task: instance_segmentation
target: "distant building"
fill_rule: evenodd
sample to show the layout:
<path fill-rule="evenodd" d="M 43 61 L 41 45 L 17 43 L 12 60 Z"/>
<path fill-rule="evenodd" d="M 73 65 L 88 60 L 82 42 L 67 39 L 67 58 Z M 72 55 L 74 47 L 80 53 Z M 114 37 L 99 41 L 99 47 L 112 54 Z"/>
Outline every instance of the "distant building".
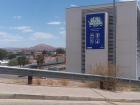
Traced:
<path fill-rule="evenodd" d="M 96 68 L 97 65 L 102 64 L 108 66 L 108 64 L 112 64 L 118 67 L 119 69 L 117 72 L 117 76 L 120 77 L 134 79 L 138 79 L 140 76 L 140 21 L 140 9 L 136 1 L 130 1 L 126 2 L 120 2 L 116 4 L 116 36 L 115 36 L 113 28 L 113 12 L 114 12 L 113 8 L 113 4 L 97 5 L 93 6 L 68 8 L 66 11 L 67 16 L 66 17 L 67 26 L 66 33 L 67 37 L 66 38 L 66 55 L 67 63 L 66 67 L 67 71 L 72 72 L 85 73 L 89 73 Z"/>
<path fill-rule="evenodd" d="M 32 53 L 31 49 L 22 49 L 21 52 L 22 53 L 27 56 L 30 56 Z"/>
<path fill-rule="evenodd" d="M 4 66 L 8 65 L 9 61 L 10 60 L 0 60 L 0 65 L 4 65 Z"/>

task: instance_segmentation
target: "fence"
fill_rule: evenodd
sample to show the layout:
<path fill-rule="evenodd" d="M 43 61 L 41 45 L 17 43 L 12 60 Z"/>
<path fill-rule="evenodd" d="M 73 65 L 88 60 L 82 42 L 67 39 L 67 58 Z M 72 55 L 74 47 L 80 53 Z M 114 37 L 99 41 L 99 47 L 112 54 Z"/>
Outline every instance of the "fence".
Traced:
<path fill-rule="evenodd" d="M 4 74 L 17 75 L 23 76 L 36 77 L 44 77 L 51 78 L 64 79 L 77 80 L 92 81 L 100 81 L 112 79 L 115 79 L 120 82 L 131 83 L 136 84 L 140 84 L 140 81 L 139 80 L 135 80 L 131 79 L 131 80 L 127 78 L 117 78 L 109 76 L 105 76 L 95 75 L 89 74 L 75 73 L 67 72 L 51 71 L 47 70 L 35 69 L 24 68 L 10 67 L 6 67 L 0 66 L 0 74 Z"/>

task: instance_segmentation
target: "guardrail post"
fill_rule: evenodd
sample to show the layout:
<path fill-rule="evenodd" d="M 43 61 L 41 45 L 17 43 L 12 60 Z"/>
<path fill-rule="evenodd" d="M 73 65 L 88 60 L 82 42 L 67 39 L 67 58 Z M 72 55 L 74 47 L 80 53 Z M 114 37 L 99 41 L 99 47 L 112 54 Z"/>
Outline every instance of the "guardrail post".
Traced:
<path fill-rule="evenodd" d="M 28 85 L 31 85 L 32 83 L 32 76 L 28 76 Z"/>
<path fill-rule="evenodd" d="M 104 82 L 102 81 L 98 82 L 100 83 L 100 89 L 105 89 L 104 86 Z"/>

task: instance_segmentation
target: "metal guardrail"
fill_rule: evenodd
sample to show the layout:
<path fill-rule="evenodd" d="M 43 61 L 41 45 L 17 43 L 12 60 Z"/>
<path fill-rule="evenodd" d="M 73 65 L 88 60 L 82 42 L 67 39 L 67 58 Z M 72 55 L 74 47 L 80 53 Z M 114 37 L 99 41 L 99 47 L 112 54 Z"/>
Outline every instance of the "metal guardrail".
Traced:
<path fill-rule="evenodd" d="M 50 66 L 57 65 L 64 64 L 64 62 L 53 62 L 55 63 L 50 63 L 39 65 L 35 64 L 31 64 L 24 67 L 27 68 L 25 67 L 29 68 L 34 68 L 46 66 Z"/>
<path fill-rule="evenodd" d="M 24 68 L 10 67 L 4 67 L 0 66 L 0 74 L 6 74 L 15 75 L 26 76 L 45 77 L 50 78 L 65 79 L 77 80 L 92 81 L 100 81 L 112 79 L 116 80 L 120 82 L 131 83 L 136 84 L 140 84 L 140 81 L 138 80 L 131 80 L 127 78 L 118 78 L 107 76 L 94 75 L 90 74 L 75 73 L 67 72 L 51 71 L 47 70 L 35 69 Z"/>

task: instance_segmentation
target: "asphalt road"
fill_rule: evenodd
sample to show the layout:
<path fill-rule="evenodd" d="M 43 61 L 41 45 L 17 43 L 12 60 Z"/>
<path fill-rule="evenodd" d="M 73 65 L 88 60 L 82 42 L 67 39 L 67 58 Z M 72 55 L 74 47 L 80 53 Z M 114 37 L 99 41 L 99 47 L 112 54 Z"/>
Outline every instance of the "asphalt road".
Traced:
<path fill-rule="evenodd" d="M 113 103 L 101 101 L 60 101 L 50 100 L 52 101 L 46 100 L 8 100 L 10 99 L 6 100 L 0 99 L 0 105 L 140 105 L 140 103 Z"/>

